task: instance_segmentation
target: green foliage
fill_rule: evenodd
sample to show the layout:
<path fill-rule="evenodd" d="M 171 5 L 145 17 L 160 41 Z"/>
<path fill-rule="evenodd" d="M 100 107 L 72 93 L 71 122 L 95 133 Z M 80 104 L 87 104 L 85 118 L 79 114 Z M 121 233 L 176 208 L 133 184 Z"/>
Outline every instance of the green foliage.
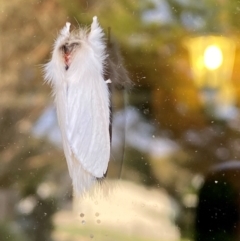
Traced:
<path fill-rule="evenodd" d="M 140 152 L 136 150 L 132 149 L 127 149 L 126 152 L 127 154 L 125 158 L 126 160 L 126 165 L 127 165 L 134 170 L 139 174 L 139 181 L 146 186 L 157 185 L 157 180 L 152 172 L 151 164 L 149 161 L 147 156 Z"/>
<path fill-rule="evenodd" d="M 103 228 L 96 228 L 89 225 L 82 228 L 72 226 L 65 226 L 67 225 L 58 227 L 58 231 L 66 235 L 70 238 L 82 239 L 86 238 L 87 240 L 90 236 L 90 238 L 95 239 L 94 238 L 100 241 L 113 241 L 111 240 L 118 241 L 123 241 L 121 240 L 128 241 L 158 241 L 155 239 L 151 239 L 137 235 L 128 235 L 124 232 L 114 231 L 116 230 L 111 230 Z M 161 240 L 164 241 L 168 241 L 166 240 Z M 91 231 L 94 230 L 94 232 Z"/>
<path fill-rule="evenodd" d="M 0 231 L 1 241 L 29 241 L 29 239 L 20 232 L 20 230 L 17 231 L 10 227 L 15 226 L 9 223 L 5 223 L 1 222 L 0 225 Z"/>

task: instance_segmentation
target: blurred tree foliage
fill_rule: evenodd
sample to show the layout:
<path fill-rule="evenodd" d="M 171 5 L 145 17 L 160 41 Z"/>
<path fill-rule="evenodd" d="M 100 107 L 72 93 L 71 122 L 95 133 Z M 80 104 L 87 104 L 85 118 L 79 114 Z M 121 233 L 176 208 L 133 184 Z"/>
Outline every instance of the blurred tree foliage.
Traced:
<path fill-rule="evenodd" d="M 66 185 L 67 167 L 62 152 L 46 140 L 40 140 L 33 137 L 31 133 L 33 126 L 45 107 L 52 103 L 50 96 L 50 88 L 43 84 L 40 64 L 47 62 L 54 38 L 61 27 L 68 21 L 72 22 L 75 26 L 89 24 L 93 16 L 97 15 L 101 24 L 105 30 L 110 26 L 113 34 L 119 45 L 131 78 L 135 85 L 129 96 L 129 102 L 140 110 L 147 121 L 156 127 L 158 136 L 170 139 L 179 144 L 181 150 L 176 154 L 163 161 L 157 161 L 155 166 L 151 164 L 151 158 L 145 153 L 144 159 L 139 151 L 131 149 L 127 153 L 127 163 L 147 185 L 163 186 L 181 203 L 184 194 L 191 189 L 191 181 L 194 174 L 203 173 L 213 164 L 232 159 L 239 159 L 239 150 L 240 140 L 238 119 L 227 123 L 215 119 L 205 113 L 191 78 L 187 52 L 183 45 L 183 41 L 186 36 L 209 32 L 214 32 L 232 35 L 238 40 L 240 5 L 239 1 L 207 1 L 190 1 L 170 0 L 166 2 L 172 20 L 168 22 L 144 22 L 142 17 L 145 12 L 156 8 L 156 1 L 142 1 L 132 0 L 110 1 L 76 0 L 66 1 L 62 0 L 22 1 L 17 0 L 7 1 L 1 0 L 0 26 L 1 36 L 0 74 L 1 78 L 0 85 L 1 94 L 0 101 L 0 188 L 5 189 L 12 189 L 18 191 L 18 200 L 32 195 L 39 201 L 33 212 L 42 212 L 38 190 L 40 185 L 44 182 L 53 182 L 64 188 L 53 193 L 44 200 L 49 223 L 52 215 L 62 196 L 68 197 L 68 192 L 70 188 L 69 179 Z M 32 230 L 24 229 L 35 240 L 47 240 L 45 234 L 49 235 L 50 223 L 47 228 L 42 226 L 42 231 L 31 234 Z M 237 93 L 239 93 L 239 72 L 235 65 L 233 79 Z M 33 221 L 36 216 L 30 214 L 24 217 L 32 222 L 42 222 L 37 220 Z M 239 61 L 239 49 L 237 45 L 236 66 Z M 162 175 L 161 170 L 165 171 L 168 175 Z M 237 98 L 237 108 L 240 102 Z M 54 204 L 48 205 L 51 200 Z M 163 178 L 169 176 L 174 178 Z M 126 177 L 131 176 L 126 173 Z"/>

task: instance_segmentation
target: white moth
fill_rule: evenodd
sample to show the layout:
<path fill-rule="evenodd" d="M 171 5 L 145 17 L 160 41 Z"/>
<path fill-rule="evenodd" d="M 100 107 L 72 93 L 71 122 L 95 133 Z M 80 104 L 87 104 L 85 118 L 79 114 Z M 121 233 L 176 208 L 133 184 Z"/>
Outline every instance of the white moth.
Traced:
<path fill-rule="evenodd" d="M 94 17 L 89 33 L 86 29 L 80 29 L 70 32 L 70 23 L 66 23 L 66 25 L 61 31 L 55 42 L 51 60 L 44 66 L 45 80 L 52 85 L 57 111 L 58 120 L 61 131 L 64 151 L 66 158 L 70 175 L 72 179 L 73 187 L 76 195 L 80 195 L 90 188 L 98 178 L 103 178 L 107 170 L 110 157 L 110 135 L 109 131 L 110 119 L 110 108 L 109 91 L 108 84 L 112 82 L 110 80 L 104 81 L 104 69 L 107 57 L 103 31 L 99 25 L 96 17 Z"/>

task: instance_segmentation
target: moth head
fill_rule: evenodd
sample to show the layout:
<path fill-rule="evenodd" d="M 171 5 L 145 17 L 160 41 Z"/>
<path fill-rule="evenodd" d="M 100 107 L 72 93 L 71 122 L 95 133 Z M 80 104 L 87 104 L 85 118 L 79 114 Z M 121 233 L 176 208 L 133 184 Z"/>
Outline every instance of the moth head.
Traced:
<path fill-rule="evenodd" d="M 79 66 L 85 63 L 88 63 L 87 59 L 94 59 L 95 62 L 99 62 L 104 61 L 106 57 L 105 52 L 105 44 L 103 38 L 104 35 L 102 30 L 99 25 L 96 17 L 94 17 L 92 24 L 90 28 L 80 27 L 76 29 L 70 30 L 71 23 L 67 22 L 60 32 L 60 33 L 55 42 L 51 61 L 48 65 L 55 66 L 54 69 L 59 68 L 57 72 L 64 70 L 69 72 L 71 66 Z"/>
<path fill-rule="evenodd" d="M 80 40 L 67 40 L 59 49 L 63 57 L 63 59 L 65 64 L 65 68 L 67 71 L 71 63 L 73 57 L 78 48 L 80 48 L 81 45 Z"/>

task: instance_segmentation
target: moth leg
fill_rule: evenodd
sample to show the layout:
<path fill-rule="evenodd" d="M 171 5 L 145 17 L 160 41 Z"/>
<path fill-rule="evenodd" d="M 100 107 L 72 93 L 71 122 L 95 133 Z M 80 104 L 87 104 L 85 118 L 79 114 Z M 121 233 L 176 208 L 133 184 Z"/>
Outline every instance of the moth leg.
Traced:
<path fill-rule="evenodd" d="M 104 81 L 108 84 L 112 83 L 112 82 L 109 78 L 108 80 Z"/>

